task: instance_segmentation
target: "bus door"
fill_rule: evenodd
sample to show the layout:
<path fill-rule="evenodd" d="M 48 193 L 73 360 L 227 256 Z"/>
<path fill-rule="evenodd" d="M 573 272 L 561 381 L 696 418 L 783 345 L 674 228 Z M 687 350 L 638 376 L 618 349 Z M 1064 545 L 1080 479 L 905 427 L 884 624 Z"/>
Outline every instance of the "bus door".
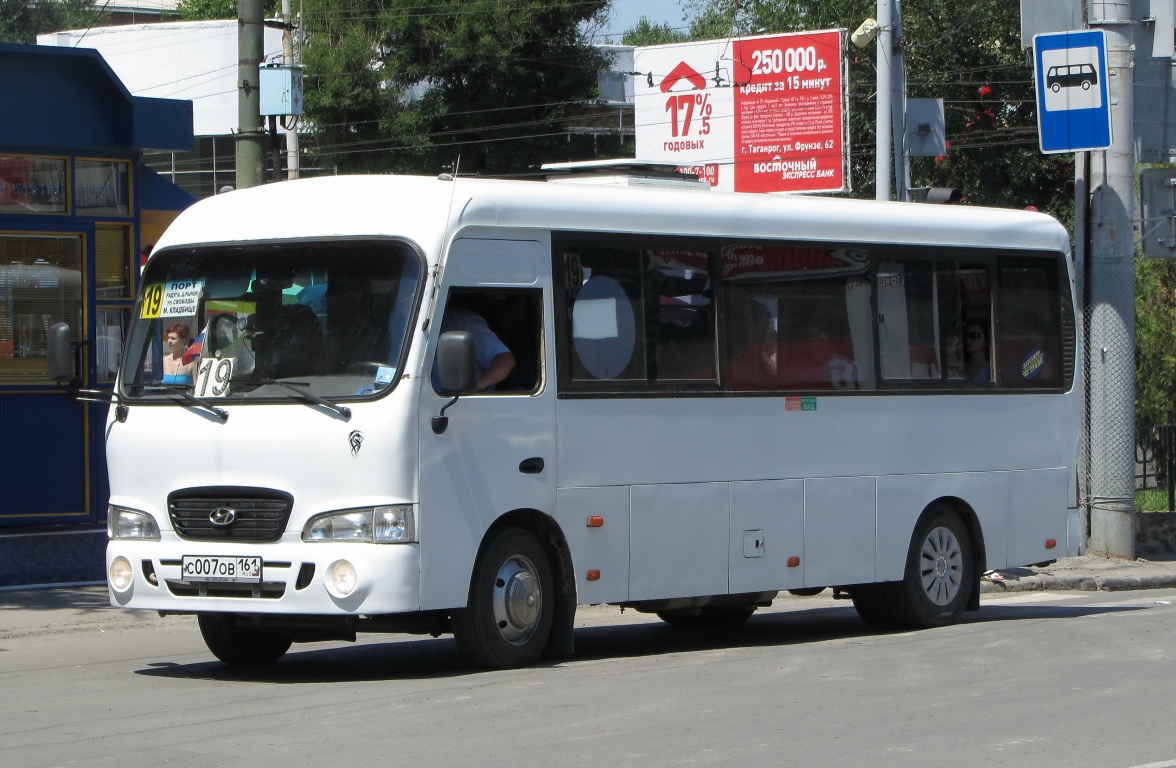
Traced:
<path fill-rule="evenodd" d="M 553 510 L 556 481 L 554 405 L 555 385 L 551 364 L 545 359 L 551 348 L 550 285 L 550 258 L 547 247 L 535 241 L 474 239 L 455 240 L 444 273 L 444 281 L 428 332 L 430 350 L 422 378 L 419 421 L 421 581 L 422 609 L 464 605 L 477 552 L 486 528 L 504 513 L 519 509 Z M 467 330 L 474 335 L 482 375 L 491 369 L 505 352 L 511 359 L 507 375 L 479 392 L 460 396 L 446 411 L 448 425 L 440 435 L 433 432 L 431 421 L 452 398 L 439 394 L 431 370 L 438 337 L 444 330 Z"/>

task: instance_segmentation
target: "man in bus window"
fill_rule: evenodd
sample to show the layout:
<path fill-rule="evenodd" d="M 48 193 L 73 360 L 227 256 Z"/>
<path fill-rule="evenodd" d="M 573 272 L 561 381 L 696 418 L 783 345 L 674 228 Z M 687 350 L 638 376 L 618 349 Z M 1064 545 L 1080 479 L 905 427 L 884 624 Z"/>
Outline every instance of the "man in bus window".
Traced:
<path fill-rule="evenodd" d="M 516 358 L 489 326 L 487 322 L 482 316 L 471 310 L 460 306 L 451 305 L 447 307 L 441 328 L 442 333 L 453 331 L 466 331 L 471 333 L 474 339 L 477 380 L 475 392 L 481 393 L 494 392 L 497 385 L 508 377 L 516 365 Z M 435 364 L 432 377 L 434 389 L 440 391 Z"/>

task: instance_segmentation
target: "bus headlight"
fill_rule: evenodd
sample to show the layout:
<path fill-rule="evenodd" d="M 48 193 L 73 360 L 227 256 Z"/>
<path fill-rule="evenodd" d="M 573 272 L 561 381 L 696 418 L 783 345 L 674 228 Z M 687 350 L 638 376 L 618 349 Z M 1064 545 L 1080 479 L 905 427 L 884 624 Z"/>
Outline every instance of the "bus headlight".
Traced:
<path fill-rule="evenodd" d="M 133 578 L 133 570 L 130 562 L 125 557 L 119 556 L 111 561 L 108 572 L 109 583 L 114 590 L 119 592 L 123 592 L 131 585 Z"/>
<path fill-rule="evenodd" d="M 302 539 L 308 542 L 331 541 L 352 541 L 386 543 L 406 543 L 416 541 L 414 509 L 412 505 L 391 505 L 345 510 L 321 514 L 311 519 L 304 528 Z"/>
<path fill-rule="evenodd" d="M 113 506 L 108 506 L 108 535 L 110 539 L 125 539 L 160 540 L 160 533 L 158 525 L 152 516 L 146 513 L 131 509 Z"/>

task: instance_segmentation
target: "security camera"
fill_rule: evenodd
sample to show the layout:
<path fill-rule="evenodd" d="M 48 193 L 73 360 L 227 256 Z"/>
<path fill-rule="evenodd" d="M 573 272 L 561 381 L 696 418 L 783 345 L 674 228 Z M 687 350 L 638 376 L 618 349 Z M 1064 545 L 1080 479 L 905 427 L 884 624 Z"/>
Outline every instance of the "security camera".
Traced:
<path fill-rule="evenodd" d="M 876 20 L 872 18 L 868 18 L 850 35 L 850 40 L 857 48 L 865 48 L 869 43 L 875 39 L 878 31 L 878 24 Z"/>

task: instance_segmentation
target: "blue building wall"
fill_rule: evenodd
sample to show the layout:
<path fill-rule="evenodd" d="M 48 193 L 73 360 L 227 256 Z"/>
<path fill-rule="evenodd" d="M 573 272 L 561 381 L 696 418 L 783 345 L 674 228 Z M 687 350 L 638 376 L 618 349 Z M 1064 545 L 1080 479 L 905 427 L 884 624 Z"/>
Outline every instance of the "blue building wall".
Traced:
<path fill-rule="evenodd" d="M 81 275 L 80 307 L 55 310 L 82 320 L 74 338 L 82 342 L 78 375 L 83 386 L 109 390 L 110 359 L 100 360 L 96 329 L 111 329 L 110 318 L 129 317 L 137 285 L 140 249 L 152 243 L 173 216 L 195 199 L 139 162 L 143 150 L 192 150 L 192 102 L 131 96 L 96 50 L 0 44 L 0 100 L 6 116 L 0 123 L 0 256 L 9 253 L 10 261 L 0 262 L 0 586 L 101 579 L 107 496 L 103 432 L 107 405 L 73 400 L 69 389 L 44 376 L 43 348 L 11 341 L 22 295 L 39 296 L 30 275 L 57 269 L 39 259 L 34 265 L 11 256 L 39 242 L 75 243 L 81 260 L 76 268 L 59 272 L 74 281 Z M 110 168 L 117 178 L 101 191 L 126 200 L 115 206 L 83 204 L 78 185 Z M 125 251 L 125 271 L 116 296 L 100 286 L 100 278 L 111 270 L 111 241 Z M 44 181 L 46 170 L 64 169 L 64 184 Z M 105 259 L 99 273 L 100 239 Z"/>

